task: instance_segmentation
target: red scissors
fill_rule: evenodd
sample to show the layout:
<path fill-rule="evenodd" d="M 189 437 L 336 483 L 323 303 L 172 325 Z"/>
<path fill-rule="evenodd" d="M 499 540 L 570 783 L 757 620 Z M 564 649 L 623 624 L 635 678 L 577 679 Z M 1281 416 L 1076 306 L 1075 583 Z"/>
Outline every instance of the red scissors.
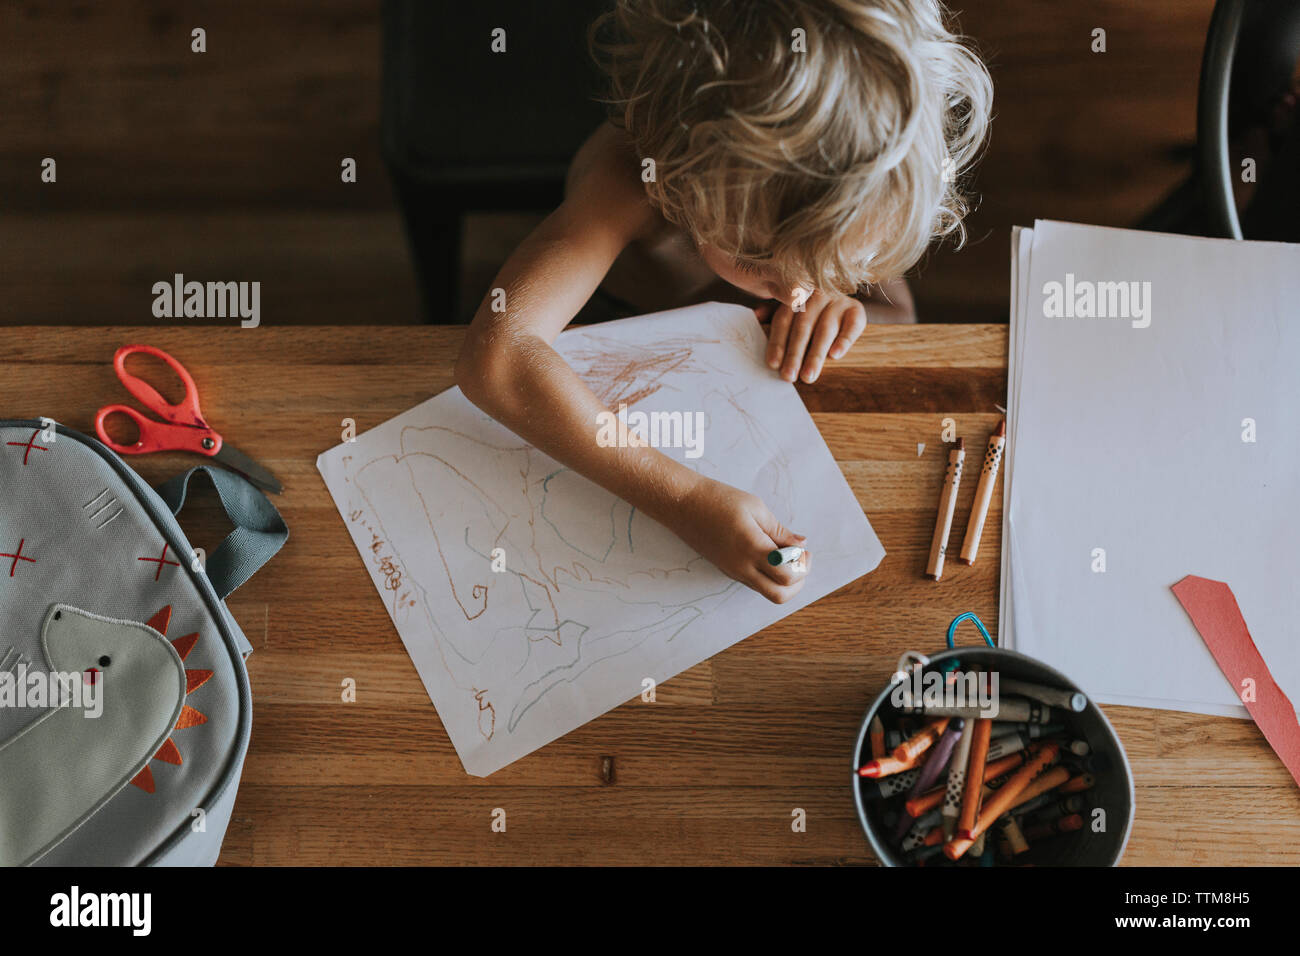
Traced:
<path fill-rule="evenodd" d="M 117 376 L 132 396 L 164 420 L 160 422 L 145 417 L 129 406 L 117 404 L 99 408 L 95 420 L 96 433 L 102 442 L 119 454 L 136 455 L 164 451 L 183 451 L 203 455 L 243 474 L 258 487 L 275 494 L 281 493 L 282 485 L 270 472 L 223 440 L 222 436 L 207 424 L 200 409 L 197 386 L 185 367 L 164 350 L 145 345 L 128 345 L 116 350 L 113 364 Z M 162 360 L 178 375 L 185 387 L 185 394 L 176 406 L 167 402 L 154 387 L 126 370 L 125 361 L 132 354 L 145 354 Z M 137 425 L 138 437 L 134 444 L 123 445 L 110 438 L 104 426 L 107 418 L 116 413 L 124 414 Z"/>

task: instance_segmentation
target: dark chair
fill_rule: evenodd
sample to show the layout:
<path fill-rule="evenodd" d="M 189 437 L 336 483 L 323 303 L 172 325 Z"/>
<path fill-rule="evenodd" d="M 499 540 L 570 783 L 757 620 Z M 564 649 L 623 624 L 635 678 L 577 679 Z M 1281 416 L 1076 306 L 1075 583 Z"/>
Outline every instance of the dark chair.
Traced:
<path fill-rule="evenodd" d="M 1300 110 L 1284 128 L 1274 128 L 1274 108 L 1295 82 L 1300 51 L 1300 0 L 1218 0 L 1212 16 L 1202 62 L 1198 101 L 1196 149 L 1192 176 L 1139 223 L 1139 228 L 1204 236 L 1300 241 Z M 1242 181 L 1242 160 L 1254 159 L 1256 181 L 1252 187 Z"/>
<path fill-rule="evenodd" d="M 440 4 L 419 0 L 388 0 L 384 3 L 382 146 L 404 217 L 428 321 L 463 321 L 474 304 L 457 302 L 463 216 L 472 210 L 548 210 L 560 203 L 568 161 L 606 115 L 595 98 L 597 74 L 585 41 L 588 26 L 609 4 L 604 0 L 567 0 L 563 3 L 512 2 Z M 493 30 L 504 29 L 506 53 L 492 52 Z"/>

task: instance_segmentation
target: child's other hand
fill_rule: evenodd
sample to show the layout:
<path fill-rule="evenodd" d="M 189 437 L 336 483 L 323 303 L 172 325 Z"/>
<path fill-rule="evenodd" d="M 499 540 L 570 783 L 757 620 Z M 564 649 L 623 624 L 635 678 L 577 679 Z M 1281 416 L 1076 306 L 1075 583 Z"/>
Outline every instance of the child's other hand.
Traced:
<path fill-rule="evenodd" d="M 824 294 L 818 291 L 808 297 L 801 311 L 795 311 L 788 303 L 777 306 L 773 314 L 766 357 L 769 367 L 779 369 L 782 379 L 793 383 L 797 378 L 811 384 L 819 377 L 827 357 L 838 359 L 844 356 L 866 326 L 866 312 L 860 301 L 850 297 Z"/>
<path fill-rule="evenodd" d="M 669 527 L 682 539 L 727 575 L 751 588 L 775 603 L 784 603 L 796 595 L 802 587 L 811 562 L 811 554 L 807 555 L 801 571 L 790 566 L 772 567 L 766 558 L 776 548 L 801 544 L 805 539 L 783 527 L 760 498 L 718 481 L 702 477 L 672 515 Z"/>

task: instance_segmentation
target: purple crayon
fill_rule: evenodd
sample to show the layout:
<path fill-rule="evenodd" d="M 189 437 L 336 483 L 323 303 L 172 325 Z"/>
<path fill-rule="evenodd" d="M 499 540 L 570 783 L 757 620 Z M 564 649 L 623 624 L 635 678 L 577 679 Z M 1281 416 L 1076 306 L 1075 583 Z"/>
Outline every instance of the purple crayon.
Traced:
<path fill-rule="evenodd" d="M 965 721 L 960 718 L 951 721 L 941 737 L 931 750 L 930 755 L 921 768 L 920 774 L 908 795 L 909 799 L 930 789 L 937 781 L 946 768 L 954 749 L 964 730 Z M 913 822 L 912 818 L 905 815 L 897 825 L 894 840 L 896 844 L 903 839 Z"/>

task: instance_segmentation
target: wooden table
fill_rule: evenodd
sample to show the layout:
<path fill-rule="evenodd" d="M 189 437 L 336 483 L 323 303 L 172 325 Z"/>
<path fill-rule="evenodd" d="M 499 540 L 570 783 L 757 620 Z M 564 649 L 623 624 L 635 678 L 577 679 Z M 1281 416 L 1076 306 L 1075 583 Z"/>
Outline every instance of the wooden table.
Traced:
<path fill-rule="evenodd" d="M 138 340 L 169 349 L 196 375 L 209 419 L 236 445 L 275 470 L 287 488 L 278 503 L 292 531 L 288 545 L 262 573 L 233 595 L 230 607 L 257 649 L 249 662 L 255 703 L 252 745 L 222 859 L 227 864 L 825 864 L 874 862 L 855 816 L 849 774 L 853 739 L 868 700 L 885 685 L 901 651 L 938 649 L 950 618 L 969 609 L 996 629 L 999 541 L 989 529 L 974 568 L 950 564 L 940 584 L 922 578 L 943 469 L 942 419 L 950 416 L 979 452 L 1006 399 L 1006 328 L 997 326 L 871 327 L 852 353 L 801 394 L 889 554 L 876 571 L 661 686 L 655 704 L 628 703 L 484 780 L 465 774 L 314 466 L 315 455 L 339 442 L 345 417 L 368 429 L 450 385 L 462 327 L 174 329 L 11 328 L 0 331 L 0 414 L 10 418 L 46 415 L 86 432 L 98 405 L 128 400 L 109 367 L 116 346 Z M 1300 794 L 1252 722 L 1136 708 L 1106 707 L 1131 759 L 1137 785 L 1137 819 L 1124 863 L 1166 865 L 1300 863 Z M 211 550 L 226 531 L 210 491 L 183 514 L 195 544 Z M 185 456 L 156 456 L 132 461 L 152 483 L 195 462 Z M 960 541 L 975 482 L 963 484 L 952 538 Z M 344 679 L 356 679 L 357 702 L 340 701 Z M 494 809 L 506 809 L 507 832 L 492 832 Z M 806 812 L 806 832 L 791 831 L 794 810 Z"/>

